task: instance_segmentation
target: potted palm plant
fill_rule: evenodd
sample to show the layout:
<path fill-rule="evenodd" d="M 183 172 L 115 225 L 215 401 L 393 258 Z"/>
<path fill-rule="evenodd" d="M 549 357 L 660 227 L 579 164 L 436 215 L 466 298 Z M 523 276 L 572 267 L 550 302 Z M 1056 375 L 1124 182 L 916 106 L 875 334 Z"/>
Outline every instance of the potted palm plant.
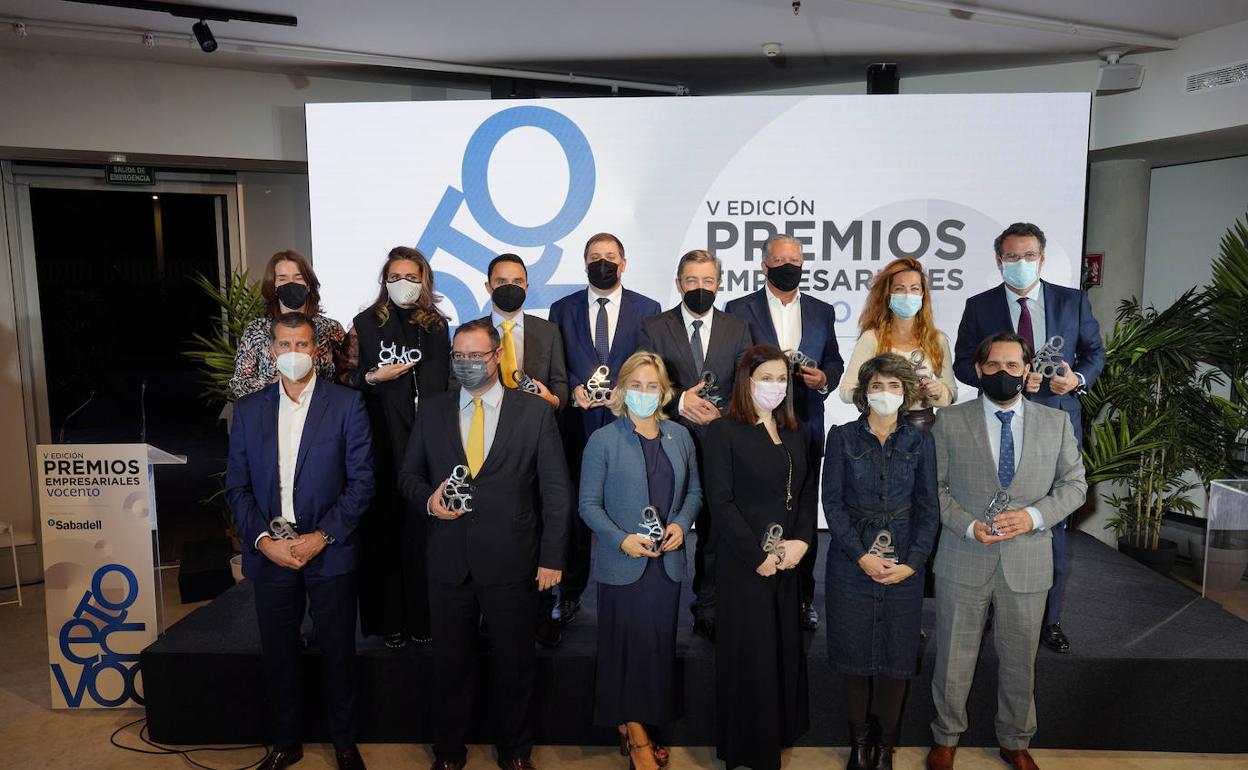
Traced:
<path fill-rule="evenodd" d="M 204 384 L 203 396 L 208 400 L 222 405 L 222 416 L 228 428 L 235 396 L 228 384 L 234 375 L 237 346 L 247 325 L 263 313 L 264 305 L 258 283 L 250 280 L 247 270 L 235 270 L 229 277 L 223 288 L 201 274 L 195 275 L 193 279 L 200 288 L 217 303 L 220 311 L 213 319 L 213 332 L 208 335 L 194 334 L 192 348 L 185 354 L 198 364 Z M 241 544 L 234 526 L 233 515 L 224 499 L 224 486 L 204 502 L 217 506 L 221 514 L 227 535 L 233 544 L 235 553 L 241 553 Z M 241 579 L 241 559 L 236 555 L 230 562 L 236 580 Z M 224 472 L 216 474 L 223 484 Z"/>
<path fill-rule="evenodd" d="M 1134 298 L 1123 301 L 1106 342 L 1106 366 L 1089 393 L 1084 396 L 1084 459 L 1089 483 L 1116 482 L 1119 490 L 1104 496 L 1117 511 L 1106 526 L 1117 530 L 1120 550 L 1167 574 L 1177 553 L 1177 545 L 1161 537 L 1162 522 L 1167 513 L 1196 514 L 1200 509 L 1188 493 L 1242 467 L 1244 430 L 1248 428 L 1248 386 L 1243 382 L 1248 356 L 1248 227 L 1239 222 L 1223 243 L 1222 255 L 1215 264 L 1215 283 L 1203 289 L 1190 289 L 1164 310 L 1143 306 Z M 1212 392 L 1220 386 L 1230 386 L 1230 399 Z"/>

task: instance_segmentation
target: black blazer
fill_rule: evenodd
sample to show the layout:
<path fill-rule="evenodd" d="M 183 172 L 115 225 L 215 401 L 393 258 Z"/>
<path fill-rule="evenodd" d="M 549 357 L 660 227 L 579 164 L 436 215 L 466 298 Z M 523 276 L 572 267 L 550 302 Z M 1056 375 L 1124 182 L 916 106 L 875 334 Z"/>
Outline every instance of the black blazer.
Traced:
<path fill-rule="evenodd" d="M 643 321 L 637 349 L 652 352 L 663 359 L 675 393 L 670 412 L 674 411 L 680 393 L 696 385 L 701 379 L 701 372 L 695 370 L 692 352 L 680 307 L 676 307 Z M 710 339 L 706 346 L 704 369 L 715 373 L 724 401 L 724 412 L 730 401 L 737 367 L 746 352 L 754 343 L 749 322 L 713 308 L 713 319 Z M 688 422 L 677 414 L 672 417 L 684 425 L 699 439 L 706 428 Z"/>
<path fill-rule="evenodd" d="M 563 340 L 559 328 L 554 322 L 526 313 L 523 316 L 523 348 L 522 355 L 524 372 L 533 378 L 542 382 L 559 401 L 560 409 L 566 407 L 569 395 L 568 380 Z M 492 316 L 486 316 L 484 319 L 492 323 Z"/>
<path fill-rule="evenodd" d="M 428 558 L 430 580 L 457 585 L 471 576 L 477 584 L 499 584 L 535 579 L 537 566 L 560 570 L 564 568 L 573 497 L 554 412 L 544 400 L 516 390 L 504 390 L 495 437 L 480 472 L 471 485 L 471 511 L 453 522 L 429 517 Z M 446 479 L 455 465 L 467 463 L 459 426 L 459 387 L 422 401 L 399 477 L 400 490 L 420 516 L 426 516 L 425 505 L 432 491 Z"/>

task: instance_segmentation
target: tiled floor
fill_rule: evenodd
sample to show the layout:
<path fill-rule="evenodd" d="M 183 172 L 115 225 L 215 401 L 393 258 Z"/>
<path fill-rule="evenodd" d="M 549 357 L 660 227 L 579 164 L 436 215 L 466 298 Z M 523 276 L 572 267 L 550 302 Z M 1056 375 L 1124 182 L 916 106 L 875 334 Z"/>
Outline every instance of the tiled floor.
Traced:
<path fill-rule="evenodd" d="M 142 716 L 142 711 L 51 711 L 41 585 L 24 588 L 25 607 L 0 607 L 0 768 L 19 770 L 55 770 L 61 768 L 93 770 L 129 770 L 133 768 L 184 768 L 189 765 L 177 756 L 142 755 L 111 747 L 109 736 L 121 726 Z M 1038 750 L 1033 754 L 1042 768 L 1051 770 L 1248 770 L 1248 755 L 1187 754 Z M 610 747 L 539 747 L 532 758 L 540 768 L 568 768 L 578 770 L 623 770 L 628 763 Z M 427 745 L 371 744 L 361 747 L 370 768 L 426 768 L 433 759 Z M 824 770 L 844 767 L 846 751 L 840 748 L 798 748 L 785 754 L 784 770 Z M 195 761 L 212 768 L 242 768 L 259 760 L 262 755 L 260 748 L 225 752 L 195 753 Z M 674 748 L 671 768 L 723 768 L 714 759 L 713 747 Z M 991 750 L 971 748 L 958 752 L 958 770 L 1000 770 L 1006 767 Z M 175 569 L 164 572 L 167 620 L 172 624 L 199 605 L 178 604 Z M 327 746 L 308 746 L 299 770 L 335 767 L 332 753 Z M 1216 599 L 1241 617 L 1248 618 L 1248 584 Z M 895 761 L 898 768 L 922 768 L 925 747 L 902 748 Z M 469 768 L 493 768 L 492 751 L 474 746 L 469 756 Z M 135 727 L 117 736 L 126 745 L 141 746 Z"/>

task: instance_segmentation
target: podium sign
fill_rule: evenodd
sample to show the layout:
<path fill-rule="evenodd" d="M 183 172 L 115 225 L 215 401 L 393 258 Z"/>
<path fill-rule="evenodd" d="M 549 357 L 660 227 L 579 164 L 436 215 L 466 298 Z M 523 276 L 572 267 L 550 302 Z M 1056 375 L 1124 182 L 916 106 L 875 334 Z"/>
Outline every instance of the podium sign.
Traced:
<path fill-rule="evenodd" d="M 160 629 L 155 531 L 155 504 L 151 464 L 186 462 L 145 444 L 40 444 L 36 451 L 38 474 L 52 704 L 54 708 L 96 708 L 141 707 L 143 703 L 139 662 L 141 650 L 154 641 Z"/>

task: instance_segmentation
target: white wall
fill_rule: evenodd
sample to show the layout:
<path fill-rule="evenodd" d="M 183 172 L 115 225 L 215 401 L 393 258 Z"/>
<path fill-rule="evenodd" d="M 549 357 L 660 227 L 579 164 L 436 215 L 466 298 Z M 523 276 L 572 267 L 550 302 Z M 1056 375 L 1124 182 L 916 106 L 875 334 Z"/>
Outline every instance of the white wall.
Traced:
<path fill-rule="evenodd" d="M 1168 305 L 1187 289 L 1207 283 L 1211 278 L 1211 262 L 1219 253 L 1221 238 L 1229 227 L 1248 212 L 1248 155 L 1241 157 L 1153 169 L 1151 181 L 1143 296 L 1144 303 L 1163 307 Z"/>
<path fill-rule="evenodd" d="M 308 182 L 307 173 L 258 173 L 245 172 L 237 174 L 240 193 L 241 238 L 245 257 L 245 266 L 253 279 L 259 279 L 268 260 L 275 252 L 292 248 L 312 258 Z"/>
<path fill-rule="evenodd" d="M 0 48 L 0 104 L 5 105 L 0 127 L 0 147 L 9 147 L 306 162 L 303 108 L 306 102 L 426 100 L 486 96 L 489 92 L 302 76 L 123 59 L 30 52 Z"/>

